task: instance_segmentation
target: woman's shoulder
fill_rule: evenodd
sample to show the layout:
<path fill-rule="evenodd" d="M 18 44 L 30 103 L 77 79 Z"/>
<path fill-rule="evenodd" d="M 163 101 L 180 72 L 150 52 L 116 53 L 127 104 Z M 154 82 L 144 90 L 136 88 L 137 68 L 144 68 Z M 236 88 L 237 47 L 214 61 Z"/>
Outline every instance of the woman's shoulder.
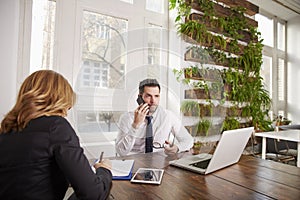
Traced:
<path fill-rule="evenodd" d="M 45 127 L 50 134 L 53 135 L 58 135 L 61 137 L 63 134 L 63 137 L 69 137 L 71 134 L 72 136 L 76 135 L 75 131 L 72 126 L 66 118 L 59 116 L 44 116 L 39 119 L 41 122 L 41 124 L 46 123 Z"/>
<path fill-rule="evenodd" d="M 58 127 L 60 126 L 67 127 L 71 127 L 71 126 L 67 119 L 63 117 L 59 116 L 42 116 L 37 118 L 36 118 L 30 121 L 29 123 L 29 127 L 38 127 L 46 129 L 50 129 L 54 127 Z"/>
<path fill-rule="evenodd" d="M 49 123 L 54 122 L 52 123 L 57 122 L 63 122 L 68 123 L 67 119 L 63 118 L 65 117 L 57 116 L 43 116 L 36 118 L 32 120 L 32 122 L 39 123 L 43 123 L 45 122 L 49 124 Z"/>

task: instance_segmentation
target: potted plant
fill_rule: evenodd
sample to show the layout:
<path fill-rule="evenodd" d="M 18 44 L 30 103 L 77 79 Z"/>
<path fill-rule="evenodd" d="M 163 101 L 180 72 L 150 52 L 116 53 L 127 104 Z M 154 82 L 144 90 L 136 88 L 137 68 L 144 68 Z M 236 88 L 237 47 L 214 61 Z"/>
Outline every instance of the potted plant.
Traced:
<path fill-rule="evenodd" d="M 221 130 L 224 131 L 229 130 L 236 129 L 240 128 L 240 123 L 236 118 L 232 117 L 226 117 L 222 125 L 222 126 Z"/>
<path fill-rule="evenodd" d="M 194 154 L 195 155 L 200 153 L 202 144 L 200 141 L 194 141 L 193 147 L 192 148 L 192 152 L 191 150 L 192 154 Z"/>
<path fill-rule="evenodd" d="M 213 114 L 213 106 L 214 108 L 213 104 L 209 103 L 210 104 L 200 104 L 200 108 L 201 112 L 200 116 L 203 118 L 204 117 L 211 117 Z"/>
<path fill-rule="evenodd" d="M 210 120 L 204 119 L 203 119 L 199 121 L 197 125 L 197 131 L 196 136 L 207 136 L 209 132 L 208 131 L 212 124 Z"/>
<path fill-rule="evenodd" d="M 273 121 L 273 123 L 274 121 L 276 126 L 289 125 L 292 121 L 287 118 L 286 118 L 281 115 L 277 115 L 279 116 L 275 116 Z"/>
<path fill-rule="evenodd" d="M 182 101 L 181 105 L 180 110 L 185 116 L 199 116 L 200 114 L 200 107 L 198 102 L 190 100 L 184 100 L 186 101 Z"/>

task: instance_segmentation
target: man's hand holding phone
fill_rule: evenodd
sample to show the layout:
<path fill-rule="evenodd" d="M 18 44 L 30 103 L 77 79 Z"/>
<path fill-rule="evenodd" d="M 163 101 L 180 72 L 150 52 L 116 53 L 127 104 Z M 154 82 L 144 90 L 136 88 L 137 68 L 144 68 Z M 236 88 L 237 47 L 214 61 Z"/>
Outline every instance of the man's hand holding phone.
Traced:
<path fill-rule="evenodd" d="M 144 104 L 145 102 L 140 94 L 139 96 L 138 94 L 138 97 L 136 101 L 137 101 L 138 105 Z"/>
<path fill-rule="evenodd" d="M 144 122 L 146 116 L 149 112 L 149 105 L 146 103 L 144 101 L 141 96 L 140 94 L 137 99 L 137 101 L 139 104 L 139 105 L 135 111 L 134 114 L 134 120 L 132 125 L 134 128 L 138 128 L 142 122 Z"/>

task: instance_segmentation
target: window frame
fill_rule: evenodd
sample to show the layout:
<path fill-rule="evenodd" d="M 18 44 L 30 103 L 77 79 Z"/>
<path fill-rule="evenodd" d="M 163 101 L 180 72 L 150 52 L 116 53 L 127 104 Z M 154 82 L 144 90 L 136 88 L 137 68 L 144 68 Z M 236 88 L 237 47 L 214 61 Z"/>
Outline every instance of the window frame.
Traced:
<path fill-rule="evenodd" d="M 287 115 L 287 100 L 288 102 L 287 95 L 288 86 L 287 83 L 287 49 L 287 23 L 285 20 L 281 19 L 276 16 L 269 13 L 261 9 L 259 15 L 263 15 L 269 18 L 273 19 L 273 29 L 272 33 L 274 34 L 273 38 L 274 42 L 273 40 L 274 47 L 269 47 L 271 46 L 264 45 L 263 50 L 263 55 L 267 56 L 272 58 L 272 91 L 268 91 L 270 92 L 270 96 L 272 100 L 272 114 L 271 118 L 280 114 L 284 116 L 285 118 Z M 279 68 L 279 64 L 278 60 L 281 59 L 284 61 L 284 67 L 283 76 L 284 80 L 283 87 L 284 98 L 283 100 L 279 100 L 279 96 L 278 83 L 279 76 L 278 72 Z M 278 23 L 284 24 L 285 28 L 285 38 L 283 42 L 285 43 L 285 47 L 283 51 L 278 48 L 278 33 L 277 31 Z"/>

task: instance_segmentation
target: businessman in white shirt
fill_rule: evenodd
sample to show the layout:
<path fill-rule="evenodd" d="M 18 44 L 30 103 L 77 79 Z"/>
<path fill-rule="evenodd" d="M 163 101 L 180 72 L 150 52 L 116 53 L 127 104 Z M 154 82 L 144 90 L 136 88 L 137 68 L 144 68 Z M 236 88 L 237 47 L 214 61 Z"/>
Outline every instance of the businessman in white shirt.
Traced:
<path fill-rule="evenodd" d="M 146 79 L 141 81 L 139 85 L 138 103 L 140 104 L 133 112 L 129 112 L 122 115 L 119 121 L 118 128 L 119 126 L 119 132 L 116 141 L 116 150 L 118 154 L 122 156 L 131 153 L 142 153 L 155 152 L 160 150 L 164 150 L 166 154 L 173 154 L 179 152 L 188 151 L 193 145 L 193 138 L 182 124 L 180 120 L 174 113 L 159 106 L 160 96 L 160 86 L 156 79 Z M 146 125 L 150 123 L 148 120 L 149 116 L 151 120 L 151 128 Z M 150 137 L 148 132 L 152 133 Z"/>

